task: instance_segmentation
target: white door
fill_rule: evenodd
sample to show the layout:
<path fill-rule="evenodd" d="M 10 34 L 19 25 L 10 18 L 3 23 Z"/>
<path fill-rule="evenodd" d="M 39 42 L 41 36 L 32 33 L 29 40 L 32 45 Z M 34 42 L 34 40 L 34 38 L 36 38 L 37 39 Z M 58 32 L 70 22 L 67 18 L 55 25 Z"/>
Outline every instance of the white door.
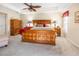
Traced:
<path fill-rule="evenodd" d="M 4 35 L 6 32 L 6 14 L 0 13 L 0 35 Z"/>
<path fill-rule="evenodd" d="M 64 22 L 63 20 L 63 24 L 64 36 L 66 36 L 68 32 L 68 24 L 69 16 L 67 16 L 63 18 Z"/>

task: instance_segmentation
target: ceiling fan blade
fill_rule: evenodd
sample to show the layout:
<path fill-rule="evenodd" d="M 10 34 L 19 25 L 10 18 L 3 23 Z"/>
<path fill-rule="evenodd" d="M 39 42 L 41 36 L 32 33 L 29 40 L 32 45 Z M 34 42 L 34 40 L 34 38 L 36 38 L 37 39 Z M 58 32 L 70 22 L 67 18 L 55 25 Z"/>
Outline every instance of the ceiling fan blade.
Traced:
<path fill-rule="evenodd" d="M 24 3 L 25 5 L 30 6 L 28 3 Z"/>
<path fill-rule="evenodd" d="M 34 8 L 40 8 L 42 6 L 31 6 Z"/>

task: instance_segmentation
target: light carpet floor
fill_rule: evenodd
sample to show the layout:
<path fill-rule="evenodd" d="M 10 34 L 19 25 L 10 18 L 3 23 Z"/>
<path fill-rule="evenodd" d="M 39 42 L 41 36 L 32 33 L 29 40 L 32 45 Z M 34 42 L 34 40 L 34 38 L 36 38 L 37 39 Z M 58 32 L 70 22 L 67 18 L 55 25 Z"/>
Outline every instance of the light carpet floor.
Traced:
<path fill-rule="evenodd" d="M 60 56 L 65 55 L 63 56 L 72 55 L 79 55 L 79 51 L 78 48 L 75 47 L 69 43 L 66 39 L 59 37 L 56 39 L 56 44 L 57 42 L 56 46 L 44 44 L 31 43 L 25 42 L 21 42 L 21 38 L 18 34 L 18 36 L 10 37 L 9 44 L 7 47 L 4 47 L 0 48 L 0 56 Z"/>

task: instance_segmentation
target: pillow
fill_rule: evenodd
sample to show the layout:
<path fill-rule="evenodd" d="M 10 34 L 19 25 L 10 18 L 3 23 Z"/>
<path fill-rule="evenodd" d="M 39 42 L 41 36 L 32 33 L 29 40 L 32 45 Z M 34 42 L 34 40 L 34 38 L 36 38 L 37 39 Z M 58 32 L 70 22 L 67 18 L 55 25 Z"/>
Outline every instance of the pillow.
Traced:
<path fill-rule="evenodd" d="M 43 24 L 35 24 L 34 27 L 43 27 Z"/>
<path fill-rule="evenodd" d="M 45 27 L 50 27 L 50 24 L 45 24 Z"/>

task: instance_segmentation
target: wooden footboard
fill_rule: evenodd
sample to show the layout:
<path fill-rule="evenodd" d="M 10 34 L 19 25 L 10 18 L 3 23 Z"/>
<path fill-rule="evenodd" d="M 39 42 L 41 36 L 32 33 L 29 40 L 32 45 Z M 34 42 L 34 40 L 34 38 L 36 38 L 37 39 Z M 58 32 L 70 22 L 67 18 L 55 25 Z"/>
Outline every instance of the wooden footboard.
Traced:
<path fill-rule="evenodd" d="M 55 41 L 56 37 L 55 31 L 51 30 L 29 30 L 23 33 L 22 34 L 22 41 L 25 42 L 31 42 L 40 43 L 49 44 L 56 45 L 56 39 Z"/>

